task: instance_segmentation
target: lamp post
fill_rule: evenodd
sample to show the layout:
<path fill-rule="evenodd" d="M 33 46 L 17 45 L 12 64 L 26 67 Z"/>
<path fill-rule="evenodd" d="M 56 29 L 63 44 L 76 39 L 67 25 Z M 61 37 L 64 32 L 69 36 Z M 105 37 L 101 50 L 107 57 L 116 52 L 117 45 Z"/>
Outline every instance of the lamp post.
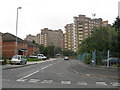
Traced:
<path fill-rule="evenodd" d="M 17 49 L 18 49 L 17 36 L 18 23 L 18 10 L 22 8 L 20 7 L 17 8 L 17 13 L 16 22 L 16 50 L 15 54 L 17 55 L 18 54 L 18 50 Z"/>

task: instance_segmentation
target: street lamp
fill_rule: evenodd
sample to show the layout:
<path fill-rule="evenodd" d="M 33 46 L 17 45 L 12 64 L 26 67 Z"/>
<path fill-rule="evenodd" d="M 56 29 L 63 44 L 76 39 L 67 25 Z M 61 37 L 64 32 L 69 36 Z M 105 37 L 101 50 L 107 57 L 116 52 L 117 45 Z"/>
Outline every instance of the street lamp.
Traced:
<path fill-rule="evenodd" d="M 20 7 L 17 8 L 17 12 L 16 23 L 16 54 L 15 52 L 16 56 L 18 53 L 18 49 L 17 51 L 18 47 L 17 49 L 18 45 L 17 40 L 17 35 L 18 23 L 18 10 L 22 8 Z"/>

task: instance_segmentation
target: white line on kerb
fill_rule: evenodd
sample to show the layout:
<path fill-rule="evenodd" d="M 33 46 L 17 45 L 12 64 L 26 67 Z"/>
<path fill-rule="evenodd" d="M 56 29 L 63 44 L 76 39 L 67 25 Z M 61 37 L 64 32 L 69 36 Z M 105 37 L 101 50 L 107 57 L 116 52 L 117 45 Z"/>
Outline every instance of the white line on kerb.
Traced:
<path fill-rule="evenodd" d="M 41 70 L 43 70 L 51 66 L 53 64 L 49 64 L 49 65 L 42 68 Z"/>

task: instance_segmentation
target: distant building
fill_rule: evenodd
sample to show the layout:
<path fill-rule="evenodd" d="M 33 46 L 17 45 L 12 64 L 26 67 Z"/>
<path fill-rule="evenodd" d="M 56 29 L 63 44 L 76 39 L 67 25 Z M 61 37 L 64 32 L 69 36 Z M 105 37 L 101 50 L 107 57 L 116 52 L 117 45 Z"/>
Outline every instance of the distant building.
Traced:
<path fill-rule="evenodd" d="M 105 21 L 103 21 L 103 26 L 108 26 L 108 27 L 112 25 L 108 23 L 108 20 Z"/>
<path fill-rule="evenodd" d="M 65 32 L 66 30 L 64 37 L 64 48 L 67 49 L 72 50 L 73 51 L 75 46 L 74 43 L 74 35 L 73 24 L 67 24 L 65 27 Z"/>
<path fill-rule="evenodd" d="M 30 34 L 26 36 L 25 40 L 27 40 L 31 42 L 35 41 L 37 44 L 41 44 L 41 35 L 39 34 L 35 35 L 37 36 L 33 35 Z"/>
<path fill-rule="evenodd" d="M 41 34 L 37 34 L 36 36 L 36 40 L 34 41 L 38 44 L 41 44 Z"/>
<path fill-rule="evenodd" d="M 101 18 L 95 19 L 97 18 L 93 19 L 89 18 L 84 15 L 80 15 L 77 17 L 72 18 L 74 19 L 73 22 L 74 20 L 73 24 L 67 24 L 65 27 L 65 36 L 64 45 L 65 43 L 64 48 L 67 49 L 68 49 L 76 52 L 78 48 L 78 45 L 84 40 L 91 34 L 91 31 L 93 31 L 94 26 L 95 27 L 105 26 L 109 26 L 108 21 L 102 21 L 102 20 Z"/>
<path fill-rule="evenodd" d="M 2 33 L 0 31 L 0 60 L 2 57 Z"/>
<path fill-rule="evenodd" d="M 57 30 L 51 30 L 47 28 L 43 28 L 45 29 L 41 29 L 41 44 L 46 45 L 44 46 L 49 46 L 54 45 L 54 46 L 59 48 L 63 48 L 63 31 L 61 29 Z"/>

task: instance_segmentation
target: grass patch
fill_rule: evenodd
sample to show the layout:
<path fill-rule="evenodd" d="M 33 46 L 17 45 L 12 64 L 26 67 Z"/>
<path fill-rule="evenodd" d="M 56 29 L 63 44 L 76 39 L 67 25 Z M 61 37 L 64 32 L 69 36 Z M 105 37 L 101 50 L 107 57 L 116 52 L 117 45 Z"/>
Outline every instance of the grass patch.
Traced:
<path fill-rule="evenodd" d="M 27 58 L 27 61 L 41 61 L 41 59 L 33 58 Z"/>
<path fill-rule="evenodd" d="M 9 64 L 11 60 L 7 59 L 5 60 L 7 64 Z"/>

